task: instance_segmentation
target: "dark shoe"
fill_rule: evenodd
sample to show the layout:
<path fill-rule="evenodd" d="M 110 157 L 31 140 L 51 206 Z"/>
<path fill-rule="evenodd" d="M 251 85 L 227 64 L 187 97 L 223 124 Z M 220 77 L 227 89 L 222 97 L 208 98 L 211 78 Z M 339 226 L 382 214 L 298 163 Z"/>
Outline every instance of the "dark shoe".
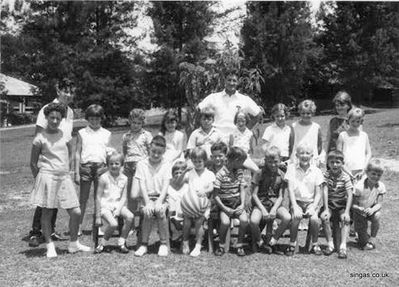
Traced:
<path fill-rule="evenodd" d="M 334 252 L 334 249 L 329 246 L 324 250 L 324 255 L 329 256 Z"/>
<path fill-rule="evenodd" d="M 347 253 L 346 249 L 340 249 L 338 254 L 338 258 L 341 259 L 347 259 Z"/>
<path fill-rule="evenodd" d="M 313 247 L 311 249 L 310 253 L 314 254 L 318 256 L 322 255 L 323 253 L 319 245 L 313 245 Z"/>
<path fill-rule="evenodd" d="M 121 246 L 119 246 L 119 249 L 120 253 L 124 253 L 125 254 L 129 253 L 129 249 L 127 248 L 125 244 Z"/>
<path fill-rule="evenodd" d="M 220 247 L 216 249 L 215 254 L 217 256 L 223 256 L 225 252 L 225 249 L 222 247 Z"/>
<path fill-rule="evenodd" d="M 286 256 L 293 256 L 295 253 L 295 246 L 290 246 L 292 245 L 288 246 L 284 253 L 285 253 Z"/>
<path fill-rule="evenodd" d="M 274 249 L 273 248 L 273 247 L 268 244 L 265 244 L 263 247 L 263 248 L 265 252 L 265 253 L 270 254 L 272 254 Z"/>
<path fill-rule="evenodd" d="M 51 239 L 54 241 L 65 241 L 69 239 L 64 237 L 60 234 L 55 232 L 51 234 Z"/>
<path fill-rule="evenodd" d="M 29 239 L 29 246 L 32 247 L 38 247 L 40 245 L 39 236 L 35 235 L 32 235 Z"/>
<path fill-rule="evenodd" d="M 237 248 L 237 255 L 240 256 L 245 256 L 246 255 L 245 251 L 242 247 L 238 247 L 240 248 Z"/>

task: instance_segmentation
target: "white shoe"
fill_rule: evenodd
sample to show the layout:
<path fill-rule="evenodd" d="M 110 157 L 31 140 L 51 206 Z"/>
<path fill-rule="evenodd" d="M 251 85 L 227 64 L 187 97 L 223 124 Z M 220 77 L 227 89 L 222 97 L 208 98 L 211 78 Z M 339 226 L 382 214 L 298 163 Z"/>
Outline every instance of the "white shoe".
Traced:
<path fill-rule="evenodd" d="M 46 256 L 48 258 L 53 258 L 57 257 L 57 254 L 54 243 L 53 242 L 49 242 L 51 243 L 46 244 L 47 249 Z"/>
<path fill-rule="evenodd" d="M 187 242 L 183 241 L 182 253 L 185 255 L 188 255 L 190 252 L 189 248 L 189 244 L 187 240 Z"/>
<path fill-rule="evenodd" d="M 201 246 L 197 246 L 197 244 L 190 254 L 190 256 L 194 257 L 198 257 L 200 255 L 201 251 Z"/>
<path fill-rule="evenodd" d="M 142 257 L 144 255 L 148 252 L 147 247 L 148 246 L 142 245 L 136 250 L 137 251 L 133 254 L 138 257 Z"/>
<path fill-rule="evenodd" d="M 168 248 L 165 244 L 161 244 L 159 248 L 158 255 L 163 257 L 168 256 Z"/>
<path fill-rule="evenodd" d="M 98 236 L 104 236 L 104 233 L 100 227 L 98 230 Z"/>
<path fill-rule="evenodd" d="M 70 242 L 68 246 L 68 252 L 71 253 L 76 253 L 81 251 L 84 252 L 89 252 L 93 250 L 88 246 L 82 244 L 77 241 L 75 242 Z"/>

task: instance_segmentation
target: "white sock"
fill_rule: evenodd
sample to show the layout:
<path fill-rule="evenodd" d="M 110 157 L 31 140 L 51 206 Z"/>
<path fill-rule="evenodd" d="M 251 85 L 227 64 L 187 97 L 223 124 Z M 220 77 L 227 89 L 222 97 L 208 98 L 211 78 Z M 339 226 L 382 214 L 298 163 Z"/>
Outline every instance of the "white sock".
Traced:
<path fill-rule="evenodd" d="M 126 240 L 124 238 L 120 237 L 119 239 L 118 237 L 118 245 L 121 246 L 125 245 Z"/>
<path fill-rule="evenodd" d="M 332 249 L 334 249 L 334 245 L 333 241 L 329 241 L 331 242 L 328 242 L 328 246 Z"/>
<path fill-rule="evenodd" d="M 269 245 L 273 246 L 277 244 L 277 241 L 273 236 L 270 240 Z"/>

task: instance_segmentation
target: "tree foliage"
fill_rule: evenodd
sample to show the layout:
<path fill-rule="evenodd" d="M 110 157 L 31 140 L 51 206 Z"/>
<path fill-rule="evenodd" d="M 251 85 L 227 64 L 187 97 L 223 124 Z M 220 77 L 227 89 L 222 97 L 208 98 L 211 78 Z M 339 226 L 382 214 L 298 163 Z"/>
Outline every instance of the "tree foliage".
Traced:
<path fill-rule="evenodd" d="M 262 102 L 267 104 L 279 101 L 287 101 L 288 97 L 304 95 L 304 91 L 310 59 L 318 57 L 319 51 L 315 46 L 313 40 L 313 33 L 310 21 L 310 14 L 309 3 L 305 2 L 278 1 L 280 2 L 247 2 L 247 17 L 242 28 L 243 50 L 245 57 L 245 65 L 248 67 L 257 67 L 262 73 L 265 80 L 261 88 L 261 95 Z"/>
<path fill-rule="evenodd" d="M 399 87 L 399 4 L 395 2 L 338 2 L 334 4 L 327 2 L 322 5 L 322 13 L 318 16 L 322 23 L 322 31 L 317 39 L 318 43 L 323 46 L 325 56 L 322 61 L 324 65 L 330 67 L 330 74 L 334 75 L 337 82 L 351 93 L 355 99 L 360 102 L 370 98 L 374 87 Z M 326 11 L 333 11 L 333 13 L 326 13 Z"/>

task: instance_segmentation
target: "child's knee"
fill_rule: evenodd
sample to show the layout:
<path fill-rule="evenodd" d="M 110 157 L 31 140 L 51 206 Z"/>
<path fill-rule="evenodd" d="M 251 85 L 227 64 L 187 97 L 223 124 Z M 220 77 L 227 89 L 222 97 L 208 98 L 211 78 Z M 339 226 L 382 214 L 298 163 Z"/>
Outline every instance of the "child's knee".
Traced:
<path fill-rule="evenodd" d="M 316 215 L 312 215 L 314 216 L 311 216 L 309 220 L 310 224 L 314 225 L 318 225 L 320 224 L 320 220 L 318 216 Z"/>
<path fill-rule="evenodd" d="M 70 216 L 73 217 L 80 217 L 81 215 L 81 211 L 80 207 L 75 207 L 77 208 L 72 208 L 70 211 Z"/>
<path fill-rule="evenodd" d="M 129 212 L 128 211 L 124 217 L 124 220 L 128 222 L 133 222 L 134 218 L 134 217 L 133 213 Z"/>
<path fill-rule="evenodd" d="M 373 214 L 372 219 L 372 221 L 376 221 L 379 222 L 381 218 L 381 213 L 382 212 L 378 211 L 377 212 Z"/>

